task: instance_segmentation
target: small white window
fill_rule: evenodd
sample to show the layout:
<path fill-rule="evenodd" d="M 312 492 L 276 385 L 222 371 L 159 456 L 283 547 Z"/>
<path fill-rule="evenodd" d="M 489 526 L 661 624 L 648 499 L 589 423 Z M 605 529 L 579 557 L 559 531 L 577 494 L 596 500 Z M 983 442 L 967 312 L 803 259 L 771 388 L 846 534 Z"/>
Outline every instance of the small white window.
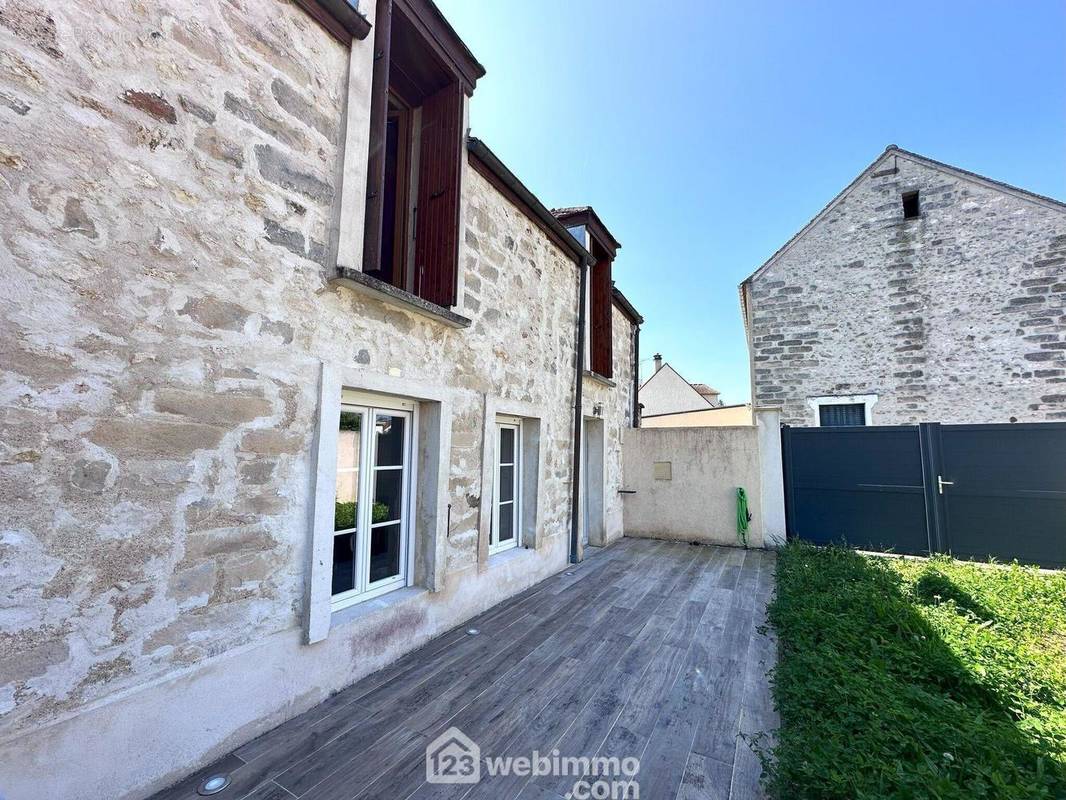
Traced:
<path fill-rule="evenodd" d="M 819 404 L 819 427 L 860 426 L 865 426 L 865 405 L 861 402 L 851 404 Z"/>
<path fill-rule="evenodd" d="M 331 597 L 334 610 L 406 585 L 410 520 L 411 443 L 414 403 L 345 391 L 341 409 L 338 438 Z"/>
<path fill-rule="evenodd" d="M 490 531 L 489 552 L 493 553 L 515 547 L 519 544 L 521 525 L 521 506 L 522 484 L 521 455 L 522 425 L 520 418 L 499 417 L 496 426 L 496 460 L 494 472 L 493 515 Z"/>
<path fill-rule="evenodd" d="M 872 410 L 879 397 L 873 393 L 862 395 L 808 397 L 807 402 L 813 413 L 814 425 L 820 427 L 861 426 L 874 424 Z"/>

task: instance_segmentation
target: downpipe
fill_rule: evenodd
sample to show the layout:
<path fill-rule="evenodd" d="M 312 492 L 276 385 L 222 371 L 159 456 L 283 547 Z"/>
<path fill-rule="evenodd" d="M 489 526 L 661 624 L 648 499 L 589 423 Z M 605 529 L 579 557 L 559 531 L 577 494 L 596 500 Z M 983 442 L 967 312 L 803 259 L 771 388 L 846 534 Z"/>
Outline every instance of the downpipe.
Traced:
<path fill-rule="evenodd" d="M 578 549 L 580 517 L 581 459 L 583 416 L 583 388 L 585 327 L 586 323 L 585 314 L 588 270 L 590 265 L 584 259 L 580 266 L 580 272 L 577 326 L 577 340 L 574 419 L 574 438 L 572 480 L 572 503 L 569 563 L 574 564 L 578 563 Z"/>

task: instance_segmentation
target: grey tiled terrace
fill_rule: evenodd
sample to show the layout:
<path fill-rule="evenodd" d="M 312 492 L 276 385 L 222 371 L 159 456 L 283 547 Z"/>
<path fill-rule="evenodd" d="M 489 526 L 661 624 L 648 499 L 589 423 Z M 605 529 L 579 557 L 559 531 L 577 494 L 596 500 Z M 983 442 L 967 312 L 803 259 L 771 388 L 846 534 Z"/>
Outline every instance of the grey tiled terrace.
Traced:
<path fill-rule="evenodd" d="M 454 725 L 480 745 L 483 757 L 543 754 L 557 749 L 562 756 L 639 756 L 640 798 L 721 799 L 760 798 L 758 760 L 738 733 L 774 729 L 777 723 L 765 678 L 776 648 L 772 636 L 758 633 L 773 584 L 773 553 L 625 538 L 577 566 L 514 597 L 243 746 L 175 786 L 157 794 L 153 800 L 193 800 L 200 778 L 217 770 L 231 774 L 231 786 L 213 797 L 225 800 L 353 800 L 357 798 L 481 800 L 559 800 L 572 788 L 576 777 L 483 777 L 475 786 L 426 783 L 425 745 Z"/>

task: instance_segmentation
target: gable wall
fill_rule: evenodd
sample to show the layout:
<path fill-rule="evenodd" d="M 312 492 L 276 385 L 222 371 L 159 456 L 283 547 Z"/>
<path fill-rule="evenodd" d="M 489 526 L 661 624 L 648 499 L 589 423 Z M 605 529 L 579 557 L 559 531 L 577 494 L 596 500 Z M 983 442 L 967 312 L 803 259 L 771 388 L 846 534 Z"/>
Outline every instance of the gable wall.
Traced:
<path fill-rule="evenodd" d="M 873 172 L 898 164 L 898 174 L 867 178 L 752 283 L 751 349 L 755 405 L 783 405 L 783 422 L 795 425 L 815 425 L 814 413 L 805 400 L 811 396 L 876 394 L 879 398 L 872 411 L 875 425 L 934 421 L 957 423 L 1066 420 L 1066 209 L 1053 209 L 890 154 Z M 903 220 L 900 193 L 916 189 L 921 191 L 922 218 Z"/>
<path fill-rule="evenodd" d="M 676 372 L 666 364 L 652 376 L 640 390 L 640 401 L 643 405 L 642 416 L 649 416 L 666 413 L 706 409 L 711 405 Z"/>

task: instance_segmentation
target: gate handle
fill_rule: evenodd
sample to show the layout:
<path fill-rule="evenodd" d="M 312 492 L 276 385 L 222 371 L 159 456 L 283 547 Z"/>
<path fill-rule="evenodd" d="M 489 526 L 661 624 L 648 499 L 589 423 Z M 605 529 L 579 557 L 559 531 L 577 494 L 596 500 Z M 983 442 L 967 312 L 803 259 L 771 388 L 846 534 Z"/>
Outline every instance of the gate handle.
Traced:
<path fill-rule="evenodd" d="M 944 486 L 953 486 L 955 481 L 946 481 L 942 479 L 942 476 L 938 475 L 938 482 L 939 494 L 944 495 Z"/>

